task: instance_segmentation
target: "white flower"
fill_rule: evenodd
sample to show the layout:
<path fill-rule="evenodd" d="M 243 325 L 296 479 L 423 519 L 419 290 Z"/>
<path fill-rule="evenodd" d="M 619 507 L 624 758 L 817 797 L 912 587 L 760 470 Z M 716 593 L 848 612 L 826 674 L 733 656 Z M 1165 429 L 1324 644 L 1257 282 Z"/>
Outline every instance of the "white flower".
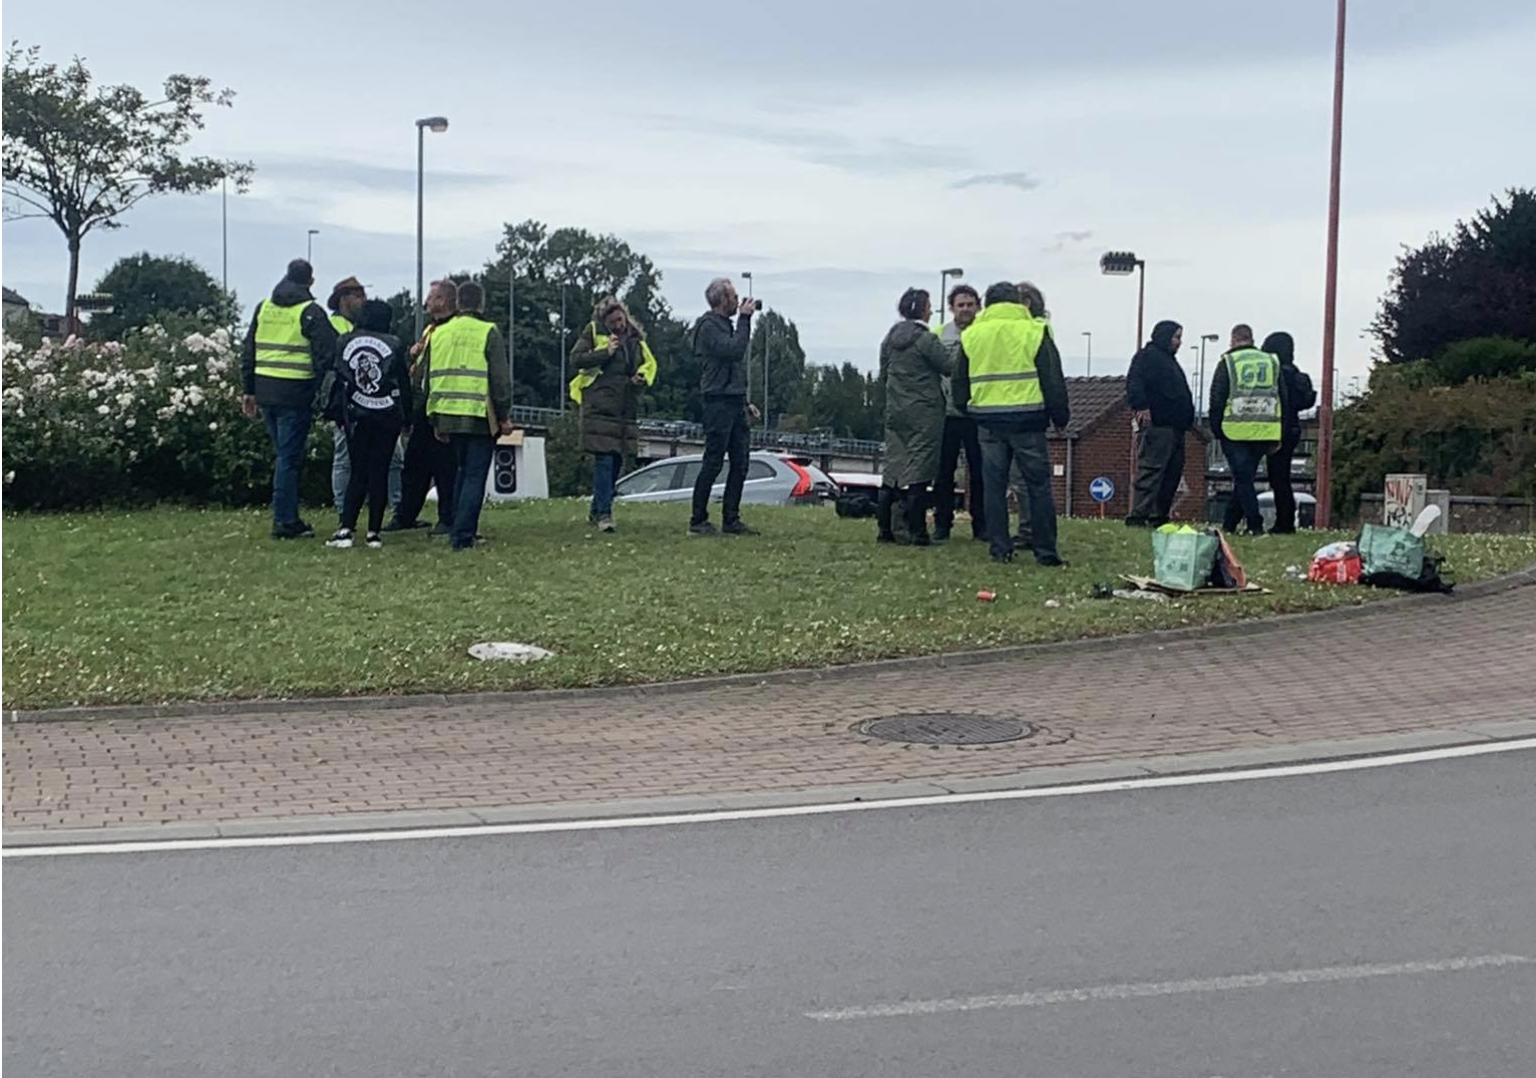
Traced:
<path fill-rule="evenodd" d="M 136 418 L 131 416 L 126 419 L 124 424 L 126 428 L 133 429 L 136 425 Z"/>
<path fill-rule="evenodd" d="M 87 395 L 88 399 L 93 400 L 97 399 L 99 395 L 99 391 L 95 388 L 88 389 Z"/>
<path fill-rule="evenodd" d="M 126 409 L 133 406 L 135 398 L 133 393 L 127 391 L 117 394 L 116 401 L 119 407 Z"/>
<path fill-rule="evenodd" d="M 96 410 L 99 415 L 105 416 L 110 414 L 111 408 L 106 404 L 102 404 L 97 406 Z"/>
<path fill-rule="evenodd" d="M 4 482 L 7 486 L 14 481 L 15 475 L 14 469 L 6 472 L 4 476 Z"/>
<path fill-rule="evenodd" d="M 216 422 L 210 422 L 209 427 L 209 431 L 217 431 L 220 425 Z"/>

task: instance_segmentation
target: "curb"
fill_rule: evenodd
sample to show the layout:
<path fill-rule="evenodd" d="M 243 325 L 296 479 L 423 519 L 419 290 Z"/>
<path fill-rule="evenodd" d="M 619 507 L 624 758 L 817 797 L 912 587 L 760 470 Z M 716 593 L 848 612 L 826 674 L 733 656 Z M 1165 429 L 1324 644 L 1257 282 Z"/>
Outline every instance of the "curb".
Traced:
<path fill-rule="evenodd" d="M 1001 776 L 944 781 L 910 780 L 767 791 L 443 809 L 353 813 L 76 829 L 7 829 L 0 844 L 7 849 L 222 838 L 267 838 L 556 822 L 592 821 L 623 817 L 703 813 L 867 801 L 879 801 L 947 794 L 1074 786 L 1119 780 L 1218 773 L 1225 771 L 1360 759 L 1405 752 L 1536 739 L 1535 719 L 1482 723 L 1442 730 L 1413 731 L 1354 739 L 1313 741 L 1248 749 L 1132 758 L 1124 761 L 1069 764 L 1033 768 Z"/>
<path fill-rule="evenodd" d="M 270 714 L 306 714 L 365 709 L 394 709 L 429 706 L 537 704 L 573 700 L 666 696 L 728 688 L 845 680 L 927 669 L 961 668 L 1042 658 L 1064 653 L 1091 654 L 1122 650 L 1129 646 L 1163 647 L 1174 643 L 1250 636 L 1276 628 L 1386 615 L 1415 604 L 1474 601 L 1536 584 L 1535 565 L 1497 577 L 1460 586 L 1451 594 L 1406 594 L 1352 605 L 1228 623 L 934 655 L 906 657 L 855 664 L 724 675 L 640 685 L 510 691 L 241 700 L 135 705 L 84 706 L 5 712 L 5 724 L 99 720 L 118 721 Z"/>

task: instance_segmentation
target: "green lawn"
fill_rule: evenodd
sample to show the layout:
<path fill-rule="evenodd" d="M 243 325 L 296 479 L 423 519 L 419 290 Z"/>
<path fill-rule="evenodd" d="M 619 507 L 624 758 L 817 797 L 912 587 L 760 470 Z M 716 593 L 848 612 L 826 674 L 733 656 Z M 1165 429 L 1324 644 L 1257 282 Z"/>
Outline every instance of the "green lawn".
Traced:
<path fill-rule="evenodd" d="M 930 549 L 876 547 L 873 522 L 838 519 L 829 509 L 753 510 L 748 518 L 766 533 L 754 540 L 685 538 L 685 506 L 620 506 L 618 535 L 599 536 L 587 529 L 585 503 L 558 501 L 488 509 L 482 527 L 492 542 L 476 552 L 453 555 L 423 532 L 388 538 L 385 550 L 329 551 L 319 540 L 273 543 L 264 512 L 174 510 L 5 518 L 3 529 L 4 707 L 11 708 L 182 700 L 606 685 L 837 663 L 1204 624 L 1383 598 L 1371 589 L 1321 587 L 1285 579 L 1286 565 L 1303 565 L 1327 536 L 1320 533 L 1236 542 L 1253 578 L 1274 594 L 1156 603 L 1089 599 L 1091 585 L 1125 572 L 1150 573 L 1150 537 L 1114 522 L 1063 521 L 1060 545 L 1070 570 L 991 564 L 985 545 L 968 540 Z M 1460 582 L 1486 577 L 1536 563 L 1536 536 L 1449 536 L 1437 541 Z M 529 666 L 478 662 L 466 652 L 483 639 L 535 643 L 556 652 L 556 659 Z M 976 602 L 982 588 L 998 591 L 995 604 Z"/>

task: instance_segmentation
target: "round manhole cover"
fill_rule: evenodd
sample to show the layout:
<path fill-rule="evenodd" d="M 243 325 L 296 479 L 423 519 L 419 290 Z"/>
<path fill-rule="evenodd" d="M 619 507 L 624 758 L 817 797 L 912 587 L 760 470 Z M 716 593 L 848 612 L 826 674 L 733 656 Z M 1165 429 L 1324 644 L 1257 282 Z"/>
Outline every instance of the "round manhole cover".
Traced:
<path fill-rule="evenodd" d="M 927 713 L 890 716 L 863 721 L 854 728 L 863 735 L 888 741 L 935 745 L 970 745 L 989 744 L 1024 739 L 1034 735 L 1038 729 L 1032 724 L 1013 719 L 953 713 Z"/>

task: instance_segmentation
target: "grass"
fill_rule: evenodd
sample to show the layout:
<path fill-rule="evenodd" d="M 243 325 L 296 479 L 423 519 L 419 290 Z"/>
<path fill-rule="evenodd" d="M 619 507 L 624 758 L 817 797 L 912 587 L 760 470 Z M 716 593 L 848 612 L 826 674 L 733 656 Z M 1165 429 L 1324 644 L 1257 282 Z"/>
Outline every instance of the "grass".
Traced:
<path fill-rule="evenodd" d="M 262 512 L 177 510 L 7 517 L 3 530 L 4 707 L 9 708 L 196 700 L 609 685 L 830 664 L 1207 624 L 1381 599 L 1372 589 L 1317 586 L 1286 579 L 1287 565 L 1305 565 L 1316 546 L 1338 536 L 1322 533 L 1236 542 L 1237 553 L 1269 595 L 1181 600 L 1167 604 L 1089 599 L 1093 583 L 1151 571 L 1149 536 L 1111 521 L 1063 521 L 1060 536 L 1068 570 L 990 564 L 985 545 L 968 539 L 933 549 L 876 547 L 872 521 L 845 520 L 816 509 L 753 510 L 748 517 L 767 534 L 758 539 L 687 539 L 683 506 L 621 506 L 618 534 L 600 537 L 587 528 L 585 503 L 565 500 L 488 509 L 482 526 L 492 543 L 471 553 L 452 555 L 423 532 L 389 538 L 383 551 L 326 549 L 319 540 L 273 543 Z M 1462 583 L 1536 562 L 1536 536 L 1455 536 L 1435 541 Z M 483 640 L 515 640 L 549 648 L 557 658 L 529 666 L 478 662 L 466 650 Z M 977 603 L 979 589 L 996 590 L 996 603 Z"/>

